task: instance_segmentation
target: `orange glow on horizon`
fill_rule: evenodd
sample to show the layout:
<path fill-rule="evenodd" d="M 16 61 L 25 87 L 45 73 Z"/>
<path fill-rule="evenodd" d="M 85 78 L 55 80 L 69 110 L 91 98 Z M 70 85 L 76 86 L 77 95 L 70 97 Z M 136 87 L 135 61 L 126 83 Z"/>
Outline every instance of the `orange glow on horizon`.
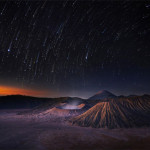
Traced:
<path fill-rule="evenodd" d="M 22 95 L 33 96 L 37 96 L 41 97 L 42 96 L 46 96 L 46 94 L 47 92 L 39 90 L 35 90 L 27 89 L 20 88 L 8 86 L 1 86 L 0 84 L 0 95 Z"/>

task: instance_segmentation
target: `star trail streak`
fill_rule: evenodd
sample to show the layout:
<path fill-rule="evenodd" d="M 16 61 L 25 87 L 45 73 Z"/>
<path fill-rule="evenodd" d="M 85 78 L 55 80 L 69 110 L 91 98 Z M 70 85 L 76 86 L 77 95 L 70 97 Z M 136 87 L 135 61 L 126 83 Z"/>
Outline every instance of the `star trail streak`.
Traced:
<path fill-rule="evenodd" d="M 105 89 L 110 90 L 118 94 L 128 94 L 132 93 L 139 94 L 149 93 L 150 89 L 149 85 L 150 81 L 150 20 L 150 2 L 146 1 L 89 1 L 80 1 L 76 0 L 70 1 L 31 1 L 1 1 L 0 4 L 0 84 L 32 89 L 37 88 L 42 91 L 45 90 L 52 90 L 59 94 L 54 96 L 76 96 L 87 97 L 98 90 Z M 48 96 L 52 96 L 50 92 Z"/>

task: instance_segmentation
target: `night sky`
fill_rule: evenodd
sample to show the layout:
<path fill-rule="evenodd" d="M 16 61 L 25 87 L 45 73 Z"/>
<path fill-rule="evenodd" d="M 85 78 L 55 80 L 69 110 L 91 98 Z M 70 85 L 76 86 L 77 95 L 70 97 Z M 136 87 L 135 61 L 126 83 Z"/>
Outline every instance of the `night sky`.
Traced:
<path fill-rule="evenodd" d="M 31 90 L 44 91 L 43 96 L 53 97 L 62 96 L 77 96 L 86 98 L 94 94 L 98 91 L 104 89 L 108 90 L 118 95 L 141 94 L 145 93 L 150 94 L 150 2 L 142 1 L 77 1 L 44 1 L 1 1 L 0 4 L 0 86 L 22 88 Z"/>

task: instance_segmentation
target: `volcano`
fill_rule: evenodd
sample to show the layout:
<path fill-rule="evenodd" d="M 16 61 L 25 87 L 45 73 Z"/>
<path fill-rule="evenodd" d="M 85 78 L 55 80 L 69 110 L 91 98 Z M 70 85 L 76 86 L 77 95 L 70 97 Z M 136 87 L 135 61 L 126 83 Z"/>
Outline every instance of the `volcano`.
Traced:
<path fill-rule="evenodd" d="M 72 119 L 72 124 L 76 124 L 76 125 L 88 127 L 90 126 L 96 128 L 124 128 L 133 127 L 150 126 L 150 96 L 136 96 L 134 97 L 129 97 L 119 98 L 109 99 L 109 101 L 105 102 L 100 102 L 98 103 L 94 106 L 84 113 Z"/>
<path fill-rule="evenodd" d="M 45 105 L 40 106 L 35 108 L 33 112 L 32 110 L 31 113 L 34 115 L 36 115 L 42 119 L 42 118 L 46 119 L 44 118 L 56 118 L 54 117 L 58 118 L 63 117 L 61 118 L 67 117 L 76 116 L 81 114 L 86 111 L 89 107 L 88 107 L 83 99 L 75 97 L 71 98 L 70 97 L 63 99 L 61 101 L 61 99 L 57 101 L 52 102 L 54 103 L 49 103 L 49 102 Z"/>
<path fill-rule="evenodd" d="M 93 96 L 88 99 L 91 100 L 96 100 L 108 98 L 114 98 L 117 96 L 115 95 L 110 92 L 106 90 L 101 90 L 103 91 L 100 91 Z"/>

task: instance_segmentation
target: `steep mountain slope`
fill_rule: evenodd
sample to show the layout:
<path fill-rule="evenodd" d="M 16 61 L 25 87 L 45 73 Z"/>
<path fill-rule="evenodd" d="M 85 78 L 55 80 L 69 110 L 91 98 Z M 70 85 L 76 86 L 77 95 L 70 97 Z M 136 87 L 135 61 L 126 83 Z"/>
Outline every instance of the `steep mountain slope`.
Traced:
<path fill-rule="evenodd" d="M 88 99 L 91 100 L 96 100 L 108 98 L 114 98 L 117 96 L 108 91 L 104 90 L 103 90 L 101 91 L 100 91 L 96 94 Z"/>
<path fill-rule="evenodd" d="M 112 128 L 118 128 L 131 127 L 150 126 L 150 96 L 145 96 L 147 95 L 143 96 L 127 97 L 121 98 L 109 99 L 109 101 L 107 102 L 100 102 L 84 113 L 76 117 L 71 120 L 73 124 L 76 124 L 80 126 L 90 126 L 96 128 L 105 128 L 103 127 Z"/>

